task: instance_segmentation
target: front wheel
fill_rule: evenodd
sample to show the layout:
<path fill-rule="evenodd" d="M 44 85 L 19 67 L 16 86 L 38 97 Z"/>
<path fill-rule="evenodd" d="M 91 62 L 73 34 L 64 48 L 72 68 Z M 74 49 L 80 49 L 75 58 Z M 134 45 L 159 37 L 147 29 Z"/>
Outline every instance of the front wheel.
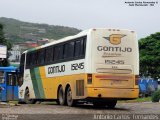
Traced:
<path fill-rule="evenodd" d="M 64 94 L 62 86 L 58 89 L 58 100 L 57 101 L 59 105 L 65 105 L 65 94 Z"/>
<path fill-rule="evenodd" d="M 107 107 L 112 109 L 113 107 L 114 109 L 117 103 L 117 100 L 112 100 L 108 102 L 107 103 Z"/>
<path fill-rule="evenodd" d="M 32 99 L 30 99 L 30 96 L 29 89 L 26 89 L 25 92 L 24 98 L 24 102 L 27 104 L 35 104 L 36 102 L 36 100 Z"/>
<path fill-rule="evenodd" d="M 71 87 L 68 87 L 67 92 L 67 96 L 66 94 L 67 98 L 67 105 L 71 107 L 71 106 L 75 106 L 76 104 L 76 100 L 73 100 L 72 95 Z"/>

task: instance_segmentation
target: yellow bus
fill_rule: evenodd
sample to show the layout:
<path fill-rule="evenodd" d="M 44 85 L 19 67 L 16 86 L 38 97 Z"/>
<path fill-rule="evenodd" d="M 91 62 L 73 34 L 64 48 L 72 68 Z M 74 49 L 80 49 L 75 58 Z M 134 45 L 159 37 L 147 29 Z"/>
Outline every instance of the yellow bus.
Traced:
<path fill-rule="evenodd" d="M 38 100 L 56 100 L 60 105 L 64 105 L 73 106 L 79 101 L 92 102 L 96 106 L 107 106 L 111 108 L 114 108 L 118 100 L 124 99 L 128 100 L 137 98 L 139 93 L 138 85 L 139 65 L 138 39 L 136 39 L 136 35 L 134 31 L 117 29 L 112 29 L 98 28 L 96 29 L 91 29 L 83 31 L 76 35 L 67 37 L 44 45 L 38 47 L 34 49 L 28 50 L 23 53 L 21 57 L 20 68 L 21 74 L 23 78 L 20 85 L 19 90 L 19 98 L 27 103 L 34 103 Z"/>

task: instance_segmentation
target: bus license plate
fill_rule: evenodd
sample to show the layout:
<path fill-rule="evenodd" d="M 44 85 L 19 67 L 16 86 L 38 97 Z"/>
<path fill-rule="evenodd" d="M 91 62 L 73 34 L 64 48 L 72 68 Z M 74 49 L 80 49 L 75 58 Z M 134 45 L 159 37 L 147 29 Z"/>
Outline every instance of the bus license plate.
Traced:
<path fill-rule="evenodd" d="M 114 80 L 110 83 L 113 84 L 121 84 L 122 81 L 118 80 Z"/>

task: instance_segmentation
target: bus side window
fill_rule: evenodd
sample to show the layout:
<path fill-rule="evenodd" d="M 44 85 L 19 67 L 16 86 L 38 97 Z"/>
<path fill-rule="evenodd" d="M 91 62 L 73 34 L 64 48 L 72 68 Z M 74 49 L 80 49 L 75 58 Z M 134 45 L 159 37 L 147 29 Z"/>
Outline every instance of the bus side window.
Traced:
<path fill-rule="evenodd" d="M 59 52 L 59 47 L 57 46 L 55 46 L 54 53 L 54 61 L 57 61 L 58 60 Z"/>
<path fill-rule="evenodd" d="M 33 57 L 33 53 L 31 51 L 29 60 L 30 64 L 30 68 L 33 64 L 33 61 L 32 63 L 33 58 L 31 57 Z"/>
<path fill-rule="evenodd" d="M 45 60 L 46 63 L 50 63 L 52 61 L 53 53 L 52 55 L 53 50 L 52 47 L 50 47 L 46 49 Z"/>
<path fill-rule="evenodd" d="M 7 74 L 7 85 L 12 85 L 12 81 L 13 82 L 11 74 Z"/>
<path fill-rule="evenodd" d="M 86 37 L 84 37 L 81 43 L 82 51 L 82 55 L 85 56 L 86 48 Z"/>
<path fill-rule="evenodd" d="M 0 84 L 3 84 L 5 82 L 4 77 L 4 72 L 0 71 Z"/>
<path fill-rule="evenodd" d="M 59 45 L 55 47 L 54 52 L 54 61 L 62 60 L 63 58 L 63 45 Z"/>
<path fill-rule="evenodd" d="M 24 69 L 24 64 L 25 58 L 25 54 L 23 54 L 21 55 L 20 66 L 20 72 L 22 75 L 23 77 Z"/>
<path fill-rule="evenodd" d="M 30 52 L 28 52 L 26 56 L 26 68 L 29 68 L 30 67 L 31 59 L 30 60 L 31 56 Z"/>
<path fill-rule="evenodd" d="M 60 45 L 59 48 L 59 55 L 58 60 L 62 60 L 63 58 L 63 45 Z"/>
<path fill-rule="evenodd" d="M 39 53 L 36 51 L 32 53 L 32 64 L 33 66 L 37 66 L 38 64 L 38 59 Z"/>
<path fill-rule="evenodd" d="M 18 85 L 18 76 L 15 74 L 13 74 L 12 77 L 13 77 L 13 81 L 14 85 Z"/>
<path fill-rule="evenodd" d="M 64 57 L 63 55 L 64 59 L 66 59 L 68 58 L 68 52 L 69 44 L 67 42 L 64 46 Z"/>
<path fill-rule="evenodd" d="M 81 41 L 79 40 L 75 42 L 75 48 L 74 55 L 75 57 L 79 57 L 81 52 Z"/>
<path fill-rule="evenodd" d="M 37 63 L 39 66 L 41 61 L 41 55 L 40 57 L 41 53 L 40 55 L 40 50 L 38 50 Z"/>
<path fill-rule="evenodd" d="M 35 60 L 34 65 L 38 65 L 38 59 L 39 53 L 37 52 L 35 52 L 35 58 L 34 62 Z"/>
<path fill-rule="evenodd" d="M 42 49 L 42 51 L 41 49 L 38 57 L 38 61 L 39 65 L 40 65 L 44 64 L 45 58 L 45 49 Z"/>
<path fill-rule="evenodd" d="M 73 58 L 74 54 L 74 42 L 68 42 L 70 43 L 66 43 L 64 46 L 64 59 L 68 59 Z"/>
<path fill-rule="evenodd" d="M 32 52 L 31 55 L 32 56 L 31 59 L 32 66 L 35 66 L 37 63 L 37 54 L 38 56 L 37 52 Z"/>
<path fill-rule="evenodd" d="M 55 55 L 54 50 L 55 52 L 55 48 L 56 47 L 52 46 L 52 54 L 51 52 L 52 56 L 52 59 L 51 57 L 52 61 L 54 61 Z"/>
<path fill-rule="evenodd" d="M 13 73 L 8 73 L 7 76 L 7 85 L 13 86 L 17 85 L 17 75 Z"/>
<path fill-rule="evenodd" d="M 69 58 L 73 58 L 74 54 L 74 42 L 70 42 L 69 45 L 68 52 L 68 56 Z"/>

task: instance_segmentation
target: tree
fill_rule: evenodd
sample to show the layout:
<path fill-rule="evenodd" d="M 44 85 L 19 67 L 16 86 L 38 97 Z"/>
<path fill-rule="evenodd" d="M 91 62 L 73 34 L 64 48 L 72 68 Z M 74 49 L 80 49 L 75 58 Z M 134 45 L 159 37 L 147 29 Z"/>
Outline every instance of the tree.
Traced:
<path fill-rule="evenodd" d="M 0 44 L 3 45 L 7 46 L 7 50 L 10 50 L 11 48 L 11 43 L 7 40 L 5 39 L 3 30 L 3 26 L 4 25 L 0 24 Z M 7 52 L 7 58 L 3 60 L 0 61 L 0 66 L 8 66 L 9 64 L 8 60 L 9 54 L 9 52 Z"/>
<path fill-rule="evenodd" d="M 139 42 L 140 58 L 140 75 L 149 76 L 150 76 L 155 79 L 160 78 L 160 32 L 156 32 L 158 33 L 152 34 L 149 36 L 145 38 L 140 39 Z"/>

